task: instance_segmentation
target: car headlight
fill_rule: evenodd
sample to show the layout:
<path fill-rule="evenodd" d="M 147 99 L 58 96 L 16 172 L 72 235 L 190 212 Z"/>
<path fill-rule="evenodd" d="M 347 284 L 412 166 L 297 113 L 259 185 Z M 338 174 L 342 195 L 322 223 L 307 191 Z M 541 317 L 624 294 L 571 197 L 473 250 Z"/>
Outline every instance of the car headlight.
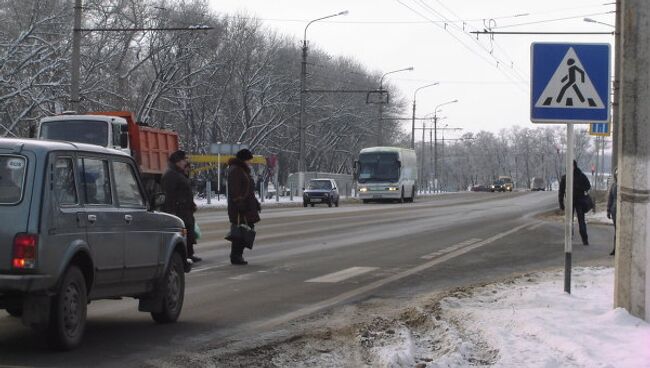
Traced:
<path fill-rule="evenodd" d="M 364 187 L 363 187 L 358 190 L 361 192 L 367 192 L 368 190 L 368 188 Z"/>
<path fill-rule="evenodd" d="M 490 187 L 493 189 L 496 187 L 493 185 Z"/>
<path fill-rule="evenodd" d="M 391 191 L 398 191 L 399 189 L 400 188 L 393 187 L 389 187 L 388 190 Z"/>

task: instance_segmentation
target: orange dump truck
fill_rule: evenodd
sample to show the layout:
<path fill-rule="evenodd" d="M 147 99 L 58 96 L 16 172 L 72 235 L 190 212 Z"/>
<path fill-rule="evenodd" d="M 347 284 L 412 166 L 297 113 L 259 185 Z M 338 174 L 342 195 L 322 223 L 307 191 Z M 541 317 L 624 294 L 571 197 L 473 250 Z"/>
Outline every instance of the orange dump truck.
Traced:
<path fill-rule="evenodd" d="M 83 114 L 64 114 L 44 118 L 40 121 L 37 135 L 38 139 L 57 140 L 93 144 L 126 152 L 134 157 L 139 166 L 145 186 L 150 195 L 160 191 L 160 179 L 167 167 L 167 161 L 170 154 L 179 149 L 179 138 L 177 133 L 171 130 L 155 128 L 136 123 L 133 113 L 125 111 L 108 111 Z"/>

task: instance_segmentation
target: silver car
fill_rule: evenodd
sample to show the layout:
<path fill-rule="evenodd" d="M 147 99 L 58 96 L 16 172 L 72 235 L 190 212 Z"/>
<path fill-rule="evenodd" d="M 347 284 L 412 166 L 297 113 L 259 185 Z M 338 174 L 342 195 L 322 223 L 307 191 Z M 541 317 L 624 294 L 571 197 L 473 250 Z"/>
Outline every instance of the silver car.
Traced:
<path fill-rule="evenodd" d="M 0 307 L 13 316 L 22 318 L 23 324 L 45 332 L 52 346 L 63 350 L 75 348 L 81 342 L 85 327 L 87 305 L 92 300 L 123 297 L 139 298 L 139 310 L 150 312 L 156 322 L 166 323 L 176 321 L 182 309 L 184 294 L 184 273 L 191 269 L 186 260 L 185 231 L 183 222 L 178 217 L 153 211 L 154 199 L 146 198 L 136 163 L 127 154 L 97 146 L 72 143 L 0 138 Z"/>

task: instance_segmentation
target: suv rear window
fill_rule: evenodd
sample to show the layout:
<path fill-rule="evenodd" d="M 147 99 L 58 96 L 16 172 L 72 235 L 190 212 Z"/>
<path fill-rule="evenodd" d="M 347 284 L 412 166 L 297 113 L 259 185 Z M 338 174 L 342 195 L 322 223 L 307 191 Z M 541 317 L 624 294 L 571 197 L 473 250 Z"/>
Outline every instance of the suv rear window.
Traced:
<path fill-rule="evenodd" d="M 0 158 L 0 205 L 11 205 L 19 203 L 21 201 L 25 179 L 26 167 L 26 160 L 24 157 L 14 156 L 8 156 L 2 155 Z"/>

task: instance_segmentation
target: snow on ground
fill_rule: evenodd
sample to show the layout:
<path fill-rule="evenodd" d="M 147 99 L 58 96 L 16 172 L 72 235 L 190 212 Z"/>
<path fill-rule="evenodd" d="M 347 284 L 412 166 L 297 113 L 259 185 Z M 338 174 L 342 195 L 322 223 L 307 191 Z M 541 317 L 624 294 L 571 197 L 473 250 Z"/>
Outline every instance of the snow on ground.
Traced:
<path fill-rule="evenodd" d="M 613 269 L 582 268 L 574 271 L 573 295 L 563 294 L 563 275 L 559 272 L 555 273 L 539 274 L 530 278 L 519 279 L 512 283 L 497 284 L 479 289 L 469 298 L 450 297 L 441 302 L 441 307 L 456 319 L 461 321 L 468 334 L 477 334 L 493 349 L 498 350 L 498 358 L 494 366 L 509 367 L 650 367 L 650 324 L 631 316 L 623 309 L 612 310 L 614 280 Z M 463 366 L 463 362 L 451 356 L 452 360 L 444 360 L 436 366 Z"/>
<path fill-rule="evenodd" d="M 588 223 L 601 224 L 613 225 L 612 220 L 607 218 L 607 212 L 605 211 L 599 211 L 595 213 L 593 211 L 586 214 L 586 219 Z"/>
<path fill-rule="evenodd" d="M 612 268 L 574 268 L 572 294 L 563 293 L 563 275 L 560 271 L 529 274 L 506 282 L 457 289 L 441 294 L 418 296 L 407 299 L 372 299 L 357 304 L 344 306 L 295 322 L 276 339 L 256 344 L 254 338 L 245 340 L 241 346 L 225 346 L 210 352 L 181 355 L 171 367 L 185 366 L 189 362 L 197 366 L 319 367 L 440 368 L 461 368 L 473 366 L 489 366 L 505 368 L 556 368 L 563 367 L 598 368 L 650 368 L 650 324 L 628 314 L 624 309 L 612 309 L 614 276 Z"/>

